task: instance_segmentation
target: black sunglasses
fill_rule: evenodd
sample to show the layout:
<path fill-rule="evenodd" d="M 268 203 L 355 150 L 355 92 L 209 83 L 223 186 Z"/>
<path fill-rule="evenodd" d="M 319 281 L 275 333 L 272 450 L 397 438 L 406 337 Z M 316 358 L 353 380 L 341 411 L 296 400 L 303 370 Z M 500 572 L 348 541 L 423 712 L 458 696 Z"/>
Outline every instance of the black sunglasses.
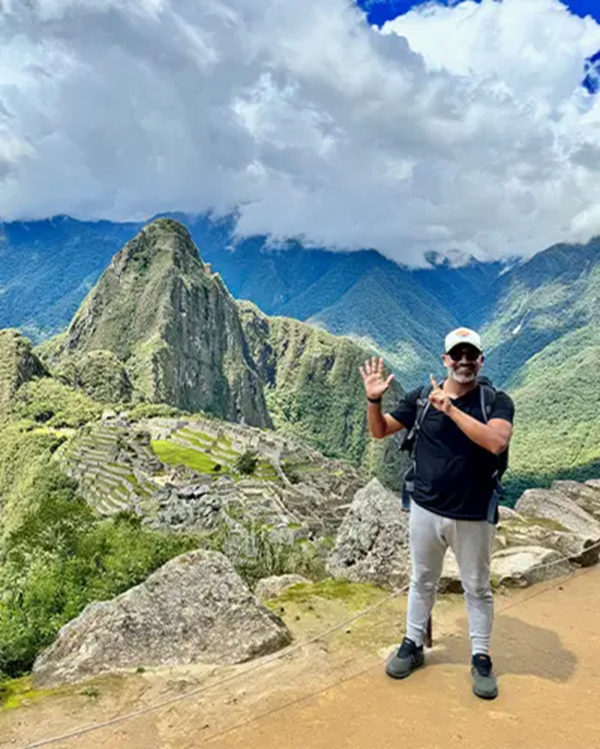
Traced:
<path fill-rule="evenodd" d="M 448 354 L 454 362 L 459 362 L 464 356 L 467 360 L 472 362 L 477 360 L 480 356 L 480 352 L 476 349 L 472 347 L 467 347 L 463 348 L 455 348 L 451 350 Z"/>

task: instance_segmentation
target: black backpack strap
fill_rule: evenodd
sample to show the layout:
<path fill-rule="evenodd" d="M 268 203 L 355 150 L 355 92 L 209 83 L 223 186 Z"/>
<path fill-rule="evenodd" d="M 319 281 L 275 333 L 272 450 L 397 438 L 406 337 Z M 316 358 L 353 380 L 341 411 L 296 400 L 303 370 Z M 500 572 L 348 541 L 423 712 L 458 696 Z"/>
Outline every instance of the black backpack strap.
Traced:
<path fill-rule="evenodd" d="M 408 513 L 410 510 L 410 502 L 414 487 L 415 458 L 416 442 L 423 422 L 431 404 L 428 397 L 432 387 L 431 385 L 424 385 L 416 401 L 416 411 L 415 422 L 406 437 L 406 442 L 410 447 L 410 456 L 411 460 L 410 465 L 404 476 L 402 492 L 402 509 Z"/>
<path fill-rule="evenodd" d="M 417 408 L 415 421 L 409 435 L 409 439 L 414 440 L 413 444 L 412 453 L 414 454 L 416 443 L 422 424 L 431 405 L 428 397 L 431 391 L 432 387 L 431 385 L 424 385 L 416 402 Z"/>
<path fill-rule="evenodd" d="M 485 381 L 481 381 L 479 384 L 479 388 L 481 409 L 485 423 L 487 424 L 495 403 L 496 395 L 496 390 L 492 385 Z"/>
<path fill-rule="evenodd" d="M 493 525 L 497 525 L 499 518 L 499 502 L 504 493 L 500 478 L 500 458 L 498 458 L 498 467 L 492 477 L 494 480 L 494 489 L 488 505 L 487 522 Z M 491 383 L 483 377 L 479 384 L 481 408 L 485 424 L 487 424 L 495 403 L 497 392 Z"/>

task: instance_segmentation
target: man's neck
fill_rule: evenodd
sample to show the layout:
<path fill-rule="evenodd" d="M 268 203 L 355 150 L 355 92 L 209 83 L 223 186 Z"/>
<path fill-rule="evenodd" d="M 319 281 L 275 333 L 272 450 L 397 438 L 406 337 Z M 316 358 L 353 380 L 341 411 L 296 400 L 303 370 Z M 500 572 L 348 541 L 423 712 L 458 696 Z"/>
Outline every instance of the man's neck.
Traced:
<path fill-rule="evenodd" d="M 468 383 L 462 384 L 455 381 L 452 377 L 448 376 L 443 383 L 443 390 L 453 399 L 459 398 L 471 392 L 477 387 L 477 383 L 476 379 Z"/>

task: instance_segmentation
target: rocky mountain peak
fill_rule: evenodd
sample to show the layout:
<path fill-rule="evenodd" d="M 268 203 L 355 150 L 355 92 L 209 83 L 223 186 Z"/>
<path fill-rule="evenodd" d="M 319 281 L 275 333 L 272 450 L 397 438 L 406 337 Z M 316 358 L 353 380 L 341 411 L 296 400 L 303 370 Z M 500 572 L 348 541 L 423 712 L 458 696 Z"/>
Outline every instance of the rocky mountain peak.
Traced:
<path fill-rule="evenodd" d="M 95 287 L 90 291 L 73 320 L 67 332 L 48 348 L 51 364 L 63 367 L 72 359 L 76 366 L 93 352 L 111 353 L 125 368 L 126 380 L 132 384 L 135 398 L 151 402 L 164 402 L 189 411 L 205 411 L 221 418 L 263 427 L 271 426 L 262 386 L 243 331 L 237 306 L 219 276 L 201 261 L 196 247 L 187 229 L 176 220 L 161 218 L 145 227 L 117 253 Z"/>
<path fill-rule="evenodd" d="M 154 264 L 170 262 L 184 272 L 189 272 L 193 267 L 207 271 L 206 266 L 202 263 L 198 250 L 187 228 L 178 221 L 168 218 L 159 218 L 144 227 L 113 259 L 111 266 L 119 277 L 124 273 L 129 272 L 145 275 Z"/>

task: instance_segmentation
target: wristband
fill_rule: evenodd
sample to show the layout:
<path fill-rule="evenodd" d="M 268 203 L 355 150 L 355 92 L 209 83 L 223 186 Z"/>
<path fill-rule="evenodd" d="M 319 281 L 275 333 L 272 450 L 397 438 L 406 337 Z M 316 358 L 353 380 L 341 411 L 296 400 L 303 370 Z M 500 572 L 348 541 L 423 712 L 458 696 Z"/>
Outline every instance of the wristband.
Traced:
<path fill-rule="evenodd" d="M 367 397 L 368 402 L 371 403 L 375 404 L 379 404 L 382 402 L 382 398 L 380 396 L 378 399 L 374 399 Z"/>

